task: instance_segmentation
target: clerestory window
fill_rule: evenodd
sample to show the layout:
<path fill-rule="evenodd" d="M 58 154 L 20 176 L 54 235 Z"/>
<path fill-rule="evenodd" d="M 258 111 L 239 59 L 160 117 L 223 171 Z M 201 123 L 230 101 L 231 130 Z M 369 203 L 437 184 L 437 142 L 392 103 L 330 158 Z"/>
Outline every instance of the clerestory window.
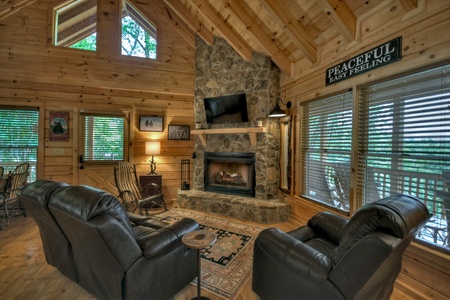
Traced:
<path fill-rule="evenodd" d="M 97 0 L 76 0 L 74 1 L 67 1 L 55 7 L 54 8 L 54 21 L 53 44 L 57 46 L 76 48 L 85 50 L 96 51 L 97 14 Z"/>
<path fill-rule="evenodd" d="M 127 56 L 141 57 L 144 58 L 156 59 L 157 49 L 157 26 L 141 15 L 141 14 L 129 1 L 124 1 L 122 12 L 122 17 L 121 54 Z"/>
<path fill-rule="evenodd" d="M 93 51 L 97 51 L 97 0 L 73 0 L 64 2 L 54 7 L 54 18 L 53 45 Z M 121 30 L 120 51 L 121 55 L 128 56 L 156 59 L 157 55 L 157 27 L 154 22 L 143 16 L 136 7 L 127 1 L 123 1 L 122 6 L 120 32 Z"/>

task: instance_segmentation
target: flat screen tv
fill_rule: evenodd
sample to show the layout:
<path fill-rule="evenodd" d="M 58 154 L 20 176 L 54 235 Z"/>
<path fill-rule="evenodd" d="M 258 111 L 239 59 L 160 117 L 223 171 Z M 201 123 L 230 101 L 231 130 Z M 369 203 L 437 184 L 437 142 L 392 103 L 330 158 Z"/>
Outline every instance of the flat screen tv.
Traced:
<path fill-rule="evenodd" d="M 222 96 L 210 98 L 204 98 L 204 102 L 207 124 L 238 123 L 248 122 L 247 104 L 246 99 L 246 94 L 236 94 L 232 95 Z"/>

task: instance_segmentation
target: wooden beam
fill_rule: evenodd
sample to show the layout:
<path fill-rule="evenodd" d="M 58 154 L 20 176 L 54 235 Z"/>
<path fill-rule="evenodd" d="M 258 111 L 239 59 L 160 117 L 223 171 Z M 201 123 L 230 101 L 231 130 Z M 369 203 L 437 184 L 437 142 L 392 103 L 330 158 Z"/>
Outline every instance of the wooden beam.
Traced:
<path fill-rule="evenodd" d="M 187 7 L 182 4 L 179 0 L 164 0 L 165 4 L 185 22 L 191 29 L 193 31 L 199 35 L 203 39 L 205 43 L 211 46 L 214 44 L 214 37 L 211 31 L 206 28 L 187 8 Z"/>
<path fill-rule="evenodd" d="M 344 1 L 336 0 L 317 0 L 317 2 L 322 8 L 332 21 L 341 31 L 348 42 L 350 43 L 356 40 L 356 17 L 345 3 Z"/>
<path fill-rule="evenodd" d="M 292 76 L 293 72 L 293 64 L 289 59 L 268 35 L 264 32 L 260 26 L 254 22 L 256 15 L 250 15 L 241 5 L 242 2 L 239 0 L 226 0 L 225 5 L 230 11 L 234 17 L 244 24 L 249 34 L 251 34 L 268 53 L 283 73 L 284 73 L 288 76 Z"/>
<path fill-rule="evenodd" d="M 210 22 L 212 22 L 216 30 L 220 32 L 225 40 L 233 47 L 236 52 L 240 54 L 243 58 L 247 60 L 251 60 L 252 56 L 252 49 L 246 41 L 226 22 L 223 19 L 220 15 L 211 5 L 207 0 L 190 0 Z"/>
<path fill-rule="evenodd" d="M 159 0 L 156 1 L 144 2 L 141 0 L 129 0 L 132 4 L 139 8 L 145 16 L 147 9 L 153 8 L 161 15 L 165 17 L 165 18 L 174 28 L 185 40 L 191 47 L 195 48 L 195 35 L 193 31 L 188 27 L 186 23 L 177 16 L 177 14 L 172 13 L 172 10 Z M 150 19 L 149 16 L 146 17 Z"/>
<path fill-rule="evenodd" d="M 399 0 L 400 6 L 401 6 L 402 22 L 408 19 L 409 19 L 413 18 L 422 13 L 426 11 L 426 4 L 427 0 Z"/>
<path fill-rule="evenodd" d="M 403 10 L 407 13 L 418 7 L 418 0 L 399 0 L 399 2 Z"/>
<path fill-rule="evenodd" d="M 258 0 L 263 6 L 279 24 L 285 30 L 286 34 L 290 37 L 295 44 L 305 55 L 310 61 L 315 62 L 317 61 L 317 45 L 313 39 L 299 23 L 298 21 L 283 1 L 273 0 Z"/>
<path fill-rule="evenodd" d="M 36 0 L 11 0 L 9 1 L 2 1 L 3 6 L 2 4 L 0 7 L 0 20 L 1 20 L 7 17 L 36 2 Z"/>

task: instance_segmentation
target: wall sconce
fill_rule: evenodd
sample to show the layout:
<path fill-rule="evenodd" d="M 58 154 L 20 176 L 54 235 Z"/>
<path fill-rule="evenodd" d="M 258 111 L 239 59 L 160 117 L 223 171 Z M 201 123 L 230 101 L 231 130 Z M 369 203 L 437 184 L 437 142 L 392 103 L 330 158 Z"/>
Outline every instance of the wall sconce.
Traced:
<path fill-rule="evenodd" d="M 145 155 L 152 155 L 152 159 L 150 163 L 150 173 L 147 175 L 157 175 L 156 170 L 156 161 L 154 161 L 154 155 L 159 155 L 160 153 L 160 142 L 145 142 Z"/>
<path fill-rule="evenodd" d="M 292 105 L 292 102 L 288 101 L 289 102 L 284 103 L 281 98 L 278 98 L 275 106 L 273 110 L 269 113 L 269 117 L 274 118 L 282 117 L 286 116 L 286 112 L 280 108 L 278 102 L 280 102 L 285 105 L 288 110 Z"/>

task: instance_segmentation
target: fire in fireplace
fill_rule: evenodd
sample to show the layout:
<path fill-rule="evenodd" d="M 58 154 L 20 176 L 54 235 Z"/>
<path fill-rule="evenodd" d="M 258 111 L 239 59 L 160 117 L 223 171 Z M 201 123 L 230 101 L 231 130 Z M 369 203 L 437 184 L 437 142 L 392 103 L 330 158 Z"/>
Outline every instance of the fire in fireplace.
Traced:
<path fill-rule="evenodd" d="M 255 197 L 255 153 L 237 152 L 206 152 L 204 158 L 204 179 L 205 177 L 204 187 L 205 191 L 244 196 Z"/>

